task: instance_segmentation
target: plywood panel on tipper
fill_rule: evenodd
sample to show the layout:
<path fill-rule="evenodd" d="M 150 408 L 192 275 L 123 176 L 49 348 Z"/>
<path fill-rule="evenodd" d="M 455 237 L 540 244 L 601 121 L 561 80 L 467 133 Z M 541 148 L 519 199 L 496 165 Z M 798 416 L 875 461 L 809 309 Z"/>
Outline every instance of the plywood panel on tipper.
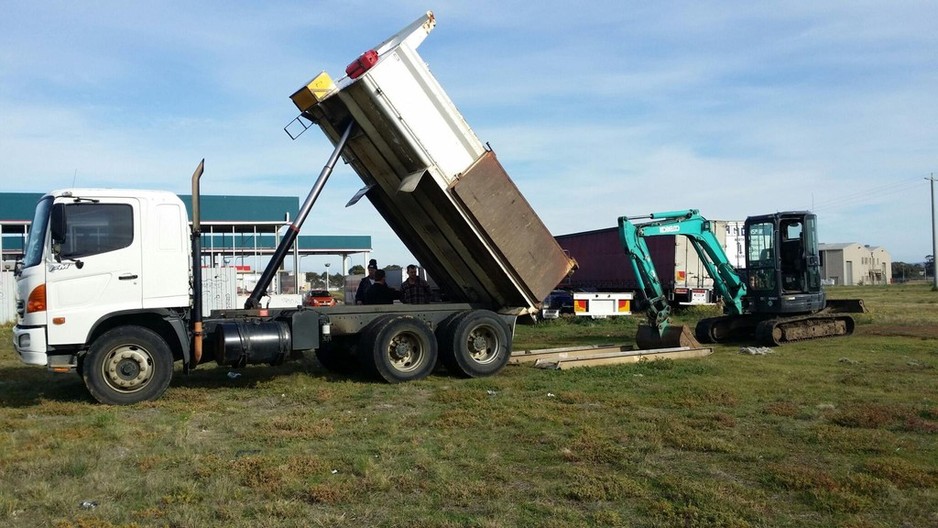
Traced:
<path fill-rule="evenodd" d="M 537 300 L 544 299 L 564 278 L 573 265 L 546 227 L 509 177 L 492 151 L 484 153 L 457 181 L 452 188 L 454 194 L 504 258 L 508 267 L 516 273 L 519 279 Z"/>

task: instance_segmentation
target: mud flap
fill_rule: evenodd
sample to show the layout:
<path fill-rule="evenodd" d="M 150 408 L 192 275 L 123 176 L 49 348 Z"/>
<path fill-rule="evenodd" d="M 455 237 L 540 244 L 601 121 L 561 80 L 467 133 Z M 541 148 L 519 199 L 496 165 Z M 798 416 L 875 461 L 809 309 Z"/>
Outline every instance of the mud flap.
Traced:
<path fill-rule="evenodd" d="M 657 327 L 645 324 L 639 326 L 635 341 L 637 347 L 642 350 L 662 348 L 674 348 L 678 347 L 699 348 L 703 348 L 694 336 L 692 331 L 686 325 L 674 325 L 668 326 L 662 334 L 659 334 Z"/>

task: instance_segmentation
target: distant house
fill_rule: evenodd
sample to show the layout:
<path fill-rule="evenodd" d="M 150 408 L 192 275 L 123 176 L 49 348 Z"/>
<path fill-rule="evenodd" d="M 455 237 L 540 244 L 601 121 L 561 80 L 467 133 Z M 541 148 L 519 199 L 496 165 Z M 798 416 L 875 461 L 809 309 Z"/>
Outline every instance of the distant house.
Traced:
<path fill-rule="evenodd" d="M 839 243 L 837 244 L 819 244 L 821 263 L 821 275 L 827 284 L 838 285 L 865 285 L 890 284 L 892 277 L 892 260 L 890 255 L 884 248 L 876 246 L 862 245 L 858 243 Z"/>

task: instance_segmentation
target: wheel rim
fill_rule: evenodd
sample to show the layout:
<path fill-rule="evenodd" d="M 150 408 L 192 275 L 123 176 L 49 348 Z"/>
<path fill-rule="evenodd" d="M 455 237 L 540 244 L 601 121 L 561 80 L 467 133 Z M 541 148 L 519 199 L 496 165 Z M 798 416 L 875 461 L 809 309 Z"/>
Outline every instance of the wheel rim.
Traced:
<path fill-rule="evenodd" d="M 110 388 L 122 392 L 135 392 L 145 387 L 152 377 L 154 371 L 153 366 L 153 359 L 147 350 L 135 345 L 124 345 L 115 348 L 108 354 L 102 365 L 102 371 L 104 379 Z"/>
<path fill-rule="evenodd" d="M 495 361 L 498 356 L 499 345 L 500 345 L 498 336 L 492 327 L 485 325 L 474 328 L 469 334 L 467 340 L 467 349 L 470 358 L 477 363 L 482 364 L 486 364 Z"/>
<path fill-rule="evenodd" d="M 391 365 L 397 370 L 403 372 L 408 372 L 416 370 L 421 366 L 422 361 L 426 354 L 424 346 L 418 335 L 410 332 L 402 332 L 391 339 L 387 349 L 387 354 Z"/>

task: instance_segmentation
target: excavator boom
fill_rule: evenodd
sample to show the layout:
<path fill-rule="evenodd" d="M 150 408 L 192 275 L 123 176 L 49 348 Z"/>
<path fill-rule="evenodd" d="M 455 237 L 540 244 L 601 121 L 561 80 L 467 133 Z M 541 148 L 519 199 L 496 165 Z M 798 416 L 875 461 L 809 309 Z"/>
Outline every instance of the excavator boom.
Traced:
<path fill-rule="evenodd" d="M 641 349 L 683 346 L 696 348 L 700 346 L 689 328 L 671 324 L 671 309 L 655 270 L 645 237 L 667 235 L 682 235 L 687 237 L 707 271 L 714 280 L 714 287 L 724 301 L 730 313 L 739 314 L 743 312 L 743 298 L 746 293 L 746 287 L 731 265 L 721 245 L 712 231 L 711 222 L 700 216 L 697 209 L 653 213 L 649 215 L 618 218 L 620 239 L 633 267 L 644 302 L 644 308 L 648 322 L 640 327 L 635 341 Z M 639 219 L 650 219 L 647 223 L 635 224 L 631 221 Z"/>

